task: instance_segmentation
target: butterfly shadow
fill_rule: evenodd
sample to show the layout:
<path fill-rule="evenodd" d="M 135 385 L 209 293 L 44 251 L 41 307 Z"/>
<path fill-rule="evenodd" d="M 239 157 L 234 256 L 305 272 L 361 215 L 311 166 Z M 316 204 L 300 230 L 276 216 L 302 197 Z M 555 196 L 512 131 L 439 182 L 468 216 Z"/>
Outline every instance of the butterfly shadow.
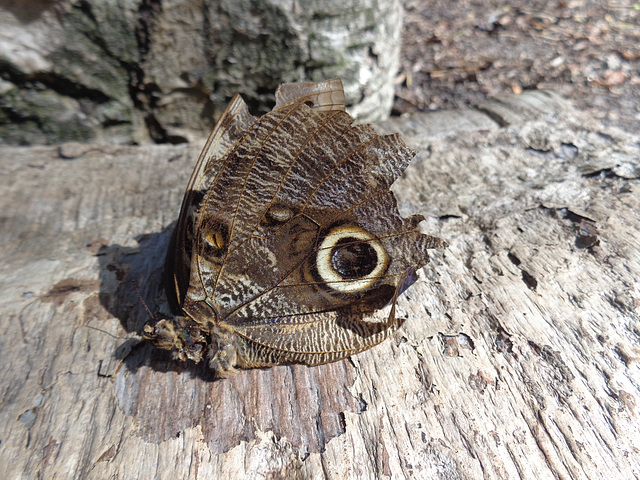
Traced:
<path fill-rule="evenodd" d="M 176 222 L 158 232 L 137 236 L 138 247 L 123 246 L 118 244 L 104 245 L 96 253 L 99 263 L 100 287 L 100 303 L 106 310 L 118 319 L 130 338 L 117 348 L 113 355 L 129 370 L 134 373 L 143 365 L 159 372 L 186 371 L 207 381 L 216 380 L 211 372 L 203 365 L 196 365 L 191 362 L 183 363 L 173 360 L 171 352 L 155 348 L 143 341 L 140 334 L 145 323 L 159 313 L 171 316 L 164 288 L 163 275 L 165 257 Z"/>
<path fill-rule="evenodd" d="M 100 272 L 100 301 L 103 307 L 118 319 L 129 338 L 116 349 L 114 356 L 122 363 L 114 379 L 115 394 L 120 408 L 125 415 L 134 417 L 141 428 L 138 432 L 148 441 L 159 443 L 178 436 L 186 429 L 199 425 L 212 452 L 225 452 L 244 441 L 255 439 L 258 431 L 272 431 L 279 438 L 286 437 L 304 458 L 310 453 L 322 451 L 330 439 L 345 432 L 344 411 L 359 412 L 364 410 L 362 398 L 357 398 L 347 390 L 354 382 L 354 369 L 349 360 L 316 367 L 296 365 L 240 371 L 225 379 L 216 380 L 206 363 L 180 362 L 173 359 L 171 352 L 155 348 L 143 341 L 139 335 L 144 325 L 151 317 L 144 304 L 154 313 L 159 312 L 170 315 L 163 284 L 164 262 L 174 224 L 161 231 L 136 237 L 139 246 L 103 245 L 97 253 Z"/>

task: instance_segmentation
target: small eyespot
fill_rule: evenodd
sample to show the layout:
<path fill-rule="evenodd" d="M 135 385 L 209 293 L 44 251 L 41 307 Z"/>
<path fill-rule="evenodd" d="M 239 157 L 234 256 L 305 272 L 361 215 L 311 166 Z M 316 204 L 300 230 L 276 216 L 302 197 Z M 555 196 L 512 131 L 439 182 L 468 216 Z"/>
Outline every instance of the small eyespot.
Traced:
<path fill-rule="evenodd" d="M 224 222 L 217 218 L 213 217 L 205 218 L 199 229 L 200 239 L 200 251 L 203 256 L 210 258 L 218 258 L 222 256 L 228 247 L 228 228 Z"/>
<path fill-rule="evenodd" d="M 290 220 L 295 216 L 295 212 L 290 208 L 284 205 L 277 205 L 277 204 L 270 207 L 265 214 L 265 220 L 269 223 L 275 225 L 279 225 L 285 223 Z"/>
<path fill-rule="evenodd" d="M 360 227 L 351 225 L 343 225 L 334 228 L 325 236 L 318 249 L 316 259 L 316 267 L 320 276 L 329 288 L 344 293 L 355 293 L 370 288 L 386 270 L 389 264 L 390 259 L 380 241 L 371 234 Z"/>

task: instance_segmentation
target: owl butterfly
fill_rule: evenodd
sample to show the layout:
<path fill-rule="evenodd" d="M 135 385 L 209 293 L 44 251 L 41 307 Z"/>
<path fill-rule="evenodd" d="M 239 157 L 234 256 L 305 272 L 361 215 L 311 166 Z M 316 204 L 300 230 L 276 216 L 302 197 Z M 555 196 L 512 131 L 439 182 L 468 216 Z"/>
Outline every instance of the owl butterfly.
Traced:
<path fill-rule="evenodd" d="M 367 349 L 386 339 L 404 322 L 395 316 L 396 297 L 417 280 L 415 271 L 429 261 L 428 249 L 445 246 L 442 240 L 419 233 L 420 215 L 401 218 L 390 186 L 416 155 L 397 135 L 379 136 L 370 125 L 353 125 L 354 119 L 345 111 L 343 88 L 339 78 L 317 83 L 307 82 L 281 85 L 276 92 L 275 109 L 259 118 L 252 117 L 239 94 L 232 99 L 207 141 L 188 184 L 167 257 L 166 268 L 169 300 L 177 315 L 173 318 L 155 318 L 146 324 L 142 335 L 157 347 L 173 350 L 179 360 L 207 361 L 218 376 L 225 376 L 236 368 L 252 368 L 294 363 L 315 365 L 339 360 Z M 371 314 L 391 302 L 389 316 L 375 319 Z"/>

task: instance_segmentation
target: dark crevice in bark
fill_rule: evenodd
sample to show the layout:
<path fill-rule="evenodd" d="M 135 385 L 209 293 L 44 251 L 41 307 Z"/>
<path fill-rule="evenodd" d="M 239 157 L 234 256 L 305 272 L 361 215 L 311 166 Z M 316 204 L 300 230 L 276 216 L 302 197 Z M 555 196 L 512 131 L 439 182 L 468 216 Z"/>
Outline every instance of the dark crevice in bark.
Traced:
<path fill-rule="evenodd" d="M 129 89 L 134 106 L 145 114 L 145 123 L 150 137 L 156 143 L 184 143 L 186 138 L 176 135 L 169 135 L 166 129 L 157 119 L 154 112 L 161 94 L 160 88 L 155 83 L 147 83 L 145 79 L 145 66 L 148 55 L 151 49 L 153 28 L 157 17 L 162 11 L 162 0 L 142 0 L 138 9 L 138 18 L 135 28 L 135 34 L 138 47 L 139 59 L 138 63 L 131 66 Z"/>
<path fill-rule="evenodd" d="M 44 91 L 51 90 L 62 96 L 65 96 L 76 99 L 88 99 L 98 104 L 105 103 L 111 99 L 108 96 L 99 90 L 89 88 L 68 78 L 53 72 L 39 72 L 29 75 L 19 71 L 12 65 L 6 62 L 0 62 L 0 78 L 8 81 L 14 84 L 17 88 Z"/>

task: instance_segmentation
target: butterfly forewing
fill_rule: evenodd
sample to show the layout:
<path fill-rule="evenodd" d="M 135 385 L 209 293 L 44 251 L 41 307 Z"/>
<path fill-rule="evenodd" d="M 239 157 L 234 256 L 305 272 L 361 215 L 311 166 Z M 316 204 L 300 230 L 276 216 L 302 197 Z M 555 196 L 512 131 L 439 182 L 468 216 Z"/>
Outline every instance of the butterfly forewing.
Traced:
<path fill-rule="evenodd" d="M 184 302 L 184 298 L 190 283 L 191 262 L 193 257 L 193 244 L 196 233 L 201 224 L 200 209 L 212 182 L 217 178 L 218 170 L 224 166 L 223 162 L 227 155 L 244 136 L 256 119 L 250 115 L 246 106 L 240 95 L 236 94 L 223 113 L 216 126 L 209 137 L 197 162 L 186 189 L 178 221 L 167 256 L 166 269 L 165 274 L 168 280 L 168 295 L 172 303 L 176 302 L 180 305 Z"/>

